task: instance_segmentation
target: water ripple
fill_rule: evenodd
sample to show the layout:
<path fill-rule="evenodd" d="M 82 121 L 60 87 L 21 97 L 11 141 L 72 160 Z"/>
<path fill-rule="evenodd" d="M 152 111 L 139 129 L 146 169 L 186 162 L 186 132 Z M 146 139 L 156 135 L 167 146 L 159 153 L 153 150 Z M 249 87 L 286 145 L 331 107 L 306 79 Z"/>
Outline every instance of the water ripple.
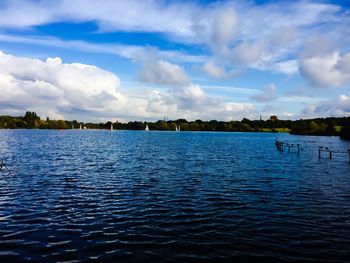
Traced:
<path fill-rule="evenodd" d="M 347 156 L 338 156 L 332 161 L 317 157 L 317 146 L 323 145 L 347 149 L 350 145 L 336 138 L 280 135 L 281 139 L 302 144 L 305 149 L 300 156 L 276 151 L 273 134 L 169 132 L 143 132 L 65 131 L 16 130 L 12 131 L 0 131 L 0 155 L 16 164 L 16 171 L 9 176 L 0 175 L 0 262 L 111 262 L 122 261 L 135 262 L 146 261 L 161 262 L 190 261 L 201 262 L 210 260 L 279 262 L 283 261 L 348 262 L 350 255 L 350 167 Z"/>

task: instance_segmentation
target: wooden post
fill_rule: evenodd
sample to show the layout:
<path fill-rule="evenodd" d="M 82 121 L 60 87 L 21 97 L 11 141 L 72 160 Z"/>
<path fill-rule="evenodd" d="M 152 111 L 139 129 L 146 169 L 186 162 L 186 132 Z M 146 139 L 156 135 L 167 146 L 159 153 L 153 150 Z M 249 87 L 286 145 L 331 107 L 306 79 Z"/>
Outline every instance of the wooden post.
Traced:
<path fill-rule="evenodd" d="M 297 144 L 298 156 L 300 153 L 300 144 Z"/>
<path fill-rule="evenodd" d="M 330 152 L 329 158 L 331 161 L 332 157 L 332 151 L 330 149 L 329 154 Z"/>
<path fill-rule="evenodd" d="M 349 164 L 350 162 L 350 149 L 348 149 L 349 159 Z"/>
<path fill-rule="evenodd" d="M 318 158 L 321 158 L 321 149 L 324 147 L 319 147 L 319 153 Z"/>

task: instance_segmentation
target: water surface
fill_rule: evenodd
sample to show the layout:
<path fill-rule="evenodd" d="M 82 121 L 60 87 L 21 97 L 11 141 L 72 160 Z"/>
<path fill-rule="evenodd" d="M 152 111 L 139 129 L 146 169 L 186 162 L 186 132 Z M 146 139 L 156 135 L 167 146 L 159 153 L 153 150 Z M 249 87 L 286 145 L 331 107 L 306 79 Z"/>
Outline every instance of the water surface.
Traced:
<path fill-rule="evenodd" d="M 220 260 L 293 261 L 348 262 L 350 258 L 350 168 L 347 155 L 334 155 L 333 160 L 318 157 L 317 147 L 321 145 L 344 150 L 350 148 L 350 144 L 333 137 L 310 137 L 281 134 L 279 139 L 292 143 L 300 143 L 303 149 L 299 157 L 296 153 L 279 152 L 274 145 L 275 134 L 262 133 L 157 132 L 131 131 L 88 131 L 0 130 L 0 156 L 6 159 L 12 171 L 11 175 L 0 174 L 0 262 L 31 261 L 40 262 L 135 261 L 191 261 Z"/>

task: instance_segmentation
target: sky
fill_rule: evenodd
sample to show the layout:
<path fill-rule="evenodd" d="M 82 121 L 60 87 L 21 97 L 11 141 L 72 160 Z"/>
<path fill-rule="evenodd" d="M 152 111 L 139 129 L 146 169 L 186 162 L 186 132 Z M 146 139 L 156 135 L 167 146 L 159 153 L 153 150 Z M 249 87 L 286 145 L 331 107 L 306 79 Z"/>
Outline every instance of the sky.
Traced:
<path fill-rule="evenodd" d="M 251 119 L 266 119 L 275 114 L 281 119 L 293 119 L 350 115 L 350 1 L 251 1 L 119 0 L 0 0 L 0 115 L 23 115 L 26 110 L 34 111 L 43 118 L 89 121 L 93 122 L 114 121 L 152 121 L 160 119 L 214 120 L 240 120 L 245 117 Z"/>

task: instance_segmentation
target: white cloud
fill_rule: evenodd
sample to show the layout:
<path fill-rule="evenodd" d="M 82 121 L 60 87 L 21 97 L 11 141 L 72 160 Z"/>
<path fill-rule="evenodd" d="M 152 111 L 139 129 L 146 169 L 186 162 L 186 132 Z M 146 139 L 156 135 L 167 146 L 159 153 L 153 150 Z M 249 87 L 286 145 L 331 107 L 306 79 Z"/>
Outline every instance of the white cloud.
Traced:
<path fill-rule="evenodd" d="M 160 60 L 147 59 L 147 60 L 142 62 L 141 68 L 138 74 L 138 79 L 143 82 L 155 84 L 166 85 L 188 85 L 191 81 L 187 75 L 184 69 L 178 65 L 170 63 L 166 61 Z"/>
<path fill-rule="evenodd" d="M 318 56 L 308 57 L 304 57 L 300 59 L 299 64 L 299 69 L 302 74 L 311 81 L 318 86 L 324 87 L 328 87 L 339 86 L 346 83 L 350 83 L 350 53 L 344 54 L 342 57 L 338 52 L 334 52 L 331 54 L 327 54 Z"/>
<path fill-rule="evenodd" d="M 225 70 L 221 67 L 218 66 L 212 62 L 206 62 L 203 67 L 203 71 L 208 75 L 215 78 L 222 78 L 226 75 Z"/>
<path fill-rule="evenodd" d="M 148 101 L 146 111 L 149 112 L 154 113 L 158 113 L 162 115 L 166 115 L 170 113 L 171 112 L 176 112 L 177 108 L 176 102 L 175 101 L 173 97 L 169 94 L 168 93 L 156 90 L 152 90 L 148 95 Z"/>
<path fill-rule="evenodd" d="M 287 45 L 294 42 L 295 41 L 297 37 L 297 33 L 295 29 L 291 27 L 286 27 L 288 28 L 277 28 L 272 34 L 271 40 L 271 44 L 275 46 Z"/>
<path fill-rule="evenodd" d="M 221 1 L 209 4 L 199 4 L 195 2 L 139 1 L 135 0 L 123 1 L 106 0 L 102 3 L 92 0 L 82 0 L 70 1 L 66 0 L 48 1 L 22 1 L 5 1 L 0 8 L 0 28 L 24 28 L 58 22 L 72 22 L 76 23 L 93 22 L 97 24 L 99 34 L 106 31 L 121 32 L 152 32 L 161 33 L 167 40 L 190 44 L 199 44 L 219 61 L 216 66 L 223 68 L 228 72 L 234 72 L 249 68 L 266 71 L 272 70 L 290 75 L 296 73 L 295 67 L 290 62 L 296 59 L 307 43 L 306 39 L 311 39 L 322 34 L 332 42 L 343 47 L 348 46 L 350 39 L 347 35 L 347 29 L 350 25 L 350 20 L 346 9 L 334 4 L 308 1 L 274 2 L 257 5 L 248 1 Z M 63 43 L 56 39 L 25 38 L 21 40 L 9 35 L 0 37 L 4 41 L 24 41 L 37 44 L 57 46 L 103 53 L 116 54 L 130 58 L 143 47 L 119 45 L 95 44 L 78 41 L 67 41 Z M 174 51 L 163 51 L 162 59 L 170 61 L 189 61 L 196 62 L 213 60 L 204 56 L 194 56 Z M 210 74 L 214 70 L 206 70 Z M 232 77 L 237 74 L 228 74 Z"/>
<path fill-rule="evenodd" d="M 256 43 L 249 43 L 245 41 L 237 46 L 233 49 L 232 50 L 230 55 L 230 59 L 233 65 L 239 64 L 238 65 L 248 66 L 256 62 L 260 59 L 263 54 L 264 50 L 264 48 L 263 44 L 258 42 Z"/>
<path fill-rule="evenodd" d="M 282 73 L 289 76 L 295 74 L 299 73 L 298 62 L 298 60 L 294 59 L 292 60 L 286 60 L 281 62 L 277 62 L 267 65 L 260 65 L 257 67 L 261 70 L 263 70 L 267 71 L 267 70 L 278 73 Z"/>
<path fill-rule="evenodd" d="M 113 112 L 127 105 L 127 98 L 120 93 L 120 81 L 117 76 L 94 66 L 77 63 L 69 64 L 65 64 L 58 58 L 49 58 L 45 61 L 34 59 L 17 57 L 5 54 L 0 51 L 0 90 L 2 95 L 0 99 L 4 109 L 8 105 L 12 105 L 12 107 L 26 109 L 28 108 L 35 109 L 40 113 L 65 114 L 70 115 L 76 108 L 81 112 L 94 112 L 94 114 L 104 113 L 109 111 Z"/>
<path fill-rule="evenodd" d="M 196 7 L 190 4 L 180 4 L 166 5 L 159 1 L 135 1 L 137 0 L 121 1 L 105 0 L 103 3 L 91 0 L 77 0 L 73 1 L 59 0 L 54 2 L 42 1 L 8 1 L 2 9 L 0 13 L 0 24 L 4 27 L 27 27 L 62 21 L 72 21 L 76 22 L 97 21 L 101 30 L 108 31 L 131 31 L 162 32 L 185 37 L 191 33 L 190 27 L 191 27 L 190 18 L 193 12 Z"/>
<path fill-rule="evenodd" d="M 272 83 L 266 87 L 262 90 L 261 89 L 260 93 L 256 94 L 251 97 L 252 100 L 259 102 L 265 102 L 272 101 L 277 99 L 276 93 L 277 89 L 276 85 L 273 83 Z"/>
<path fill-rule="evenodd" d="M 103 70 L 95 66 L 78 63 L 66 64 L 59 58 L 49 58 L 45 61 L 41 60 L 14 56 L 0 52 L 0 110 L 9 114 L 22 114 L 26 110 L 34 110 L 42 117 L 74 119 L 86 121 L 95 121 L 118 120 L 125 121 L 130 120 L 159 119 L 165 115 L 171 118 L 206 119 L 227 119 L 231 117 L 241 118 L 252 112 L 253 106 L 246 107 L 242 104 L 226 103 L 209 97 L 200 86 L 192 83 L 181 85 L 170 85 L 167 90 L 152 90 L 143 94 L 130 94 L 127 89 L 122 89 L 119 78 L 113 73 Z"/>
<path fill-rule="evenodd" d="M 336 116 L 349 116 L 350 114 L 350 96 L 346 95 L 343 94 L 338 97 L 339 98 L 326 100 L 306 107 L 300 112 L 301 116 L 312 117 Z"/>
<path fill-rule="evenodd" d="M 212 104 L 212 100 L 208 98 L 202 89 L 199 85 L 191 84 L 190 85 L 181 87 L 179 88 L 174 88 L 173 91 L 174 97 L 175 97 L 177 101 L 178 109 L 183 110 L 193 110 L 191 109 L 199 110 L 202 108 L 211 108 Z"/>
<path fill-rule="evenodd" d="M 232 69 L 228 71 L 226 69 L 224 66 L 219 66 L 213 62 L 211 60 L 203 65 L 203 72 L 205 72 L 208 76 L 219 79 L 232 78 L 237 76 L 241 74 L 243 70 L 239 69 Z"/>
<path fill-rule="evenodd" d="M 54 47 L 79 51 L 115 55 L 129 59 L 134 59 L 139 56 L 149 53 L 149 47 L 139 46 L 134 45 L 112 44 L 103 44 L 93 43 L 82 41 L 75 41 L 63 40 L 56 38 L 52 37 L 30 36 L 21 36 L 6 34 L 0 34 L 0 41 L 4 42 L 34 45 L 49 47 Z M 203 55 L 193 55 L 178 51 L 174 50 L 156 50 L 160 57 L 173 61 L 193 63 L 200 63 L 207 60 L 207 56 Z"/>
<path fill-rule="evenodd" d="M 318 86 L 341 86 L 350 82 L 350 54 L 348 48 L 350 41 L 348 30 L 350 23 L 347 9 L 331 4 L 309 1 L 271 2 L 257 5 L 252 1 L 219 1 L 209 4 L 181 1 L 176 3 L 167 1 L 116 1 L 108 0 L 101 2 L 91 0 L 23 1 L 3 1 L 0 10 L 0 41 L 31 46 L 35 45 L 115 55 L 139 62 L 141 57 L 148 53 L 151 47 L 118 44 L 90 43 L 85 41 L 63 40 L 46 36 L 29 36 L 39 31 L 34 26 L 58 22 L 91 23 L 97 26 L 97 32 L 83 32 L 94 34 L 107 32 L 138 32 L 159 33 L 160 43 L 182 43 L 174 50 L 158 50 L 155 58 L 142 62 L 138 78 L 146 84 L 165 85 L 167 90 L 162 87 L 149 93 L 140 91 L 139 96 L 129 96 L 127 91 L 122 89 L 118 77 L 114 74 L 92 66 L 77 64 L 66 64 L 58 59 L 44 61 L 12 57 L 8 62 L 3 62 L 0 71 L 1 91 L 4 91 L 1 107 L 16 110 L 20 107 L 39 107 L 43 111 L 66 116 L 80 109 L 87 117 L 90 112 L 107 116 L 118 114 L 125 117 L 138 116 L 150 118 L 157 113 L 167 112 L 174 115 L 189 114 L 192 110 L 193 116 L 219 116 L 229 108 L 226 103 L 218 102 L 205 92 L 205 88 L 195 85 L 180 62 L 201 63 L 203 72 L 214 78 L 231 78 L 249 69 L 282 73 L 290 76 L 299 72 L 308 79 Z M 266 90 L 253 97 L 258 101 L 269 101 L 276 97 L 273 90 Z M 5 32 L 23 32 L 18 30 L 13 31 L 9 28 L 17 28 L 27 32 L 21 36 L 10 35 Z M 0 58 L 4 61 L 7 55 L 2 54 Z M 48 98 L 55 103 L 46 103 Z"/>
<path fill-rule="evenodd" d="M 214 51 L 215 52 L 223 55 L 227 52 L 225 51 L 234 40 L 237 35 L 238 31 L 238 18 L 233 8 L 229 8 L 222 10 L 218 11 L 214 16 L 214 20 L 212 24 L 212 35 L 210 40 L 210 44 Z"/>

